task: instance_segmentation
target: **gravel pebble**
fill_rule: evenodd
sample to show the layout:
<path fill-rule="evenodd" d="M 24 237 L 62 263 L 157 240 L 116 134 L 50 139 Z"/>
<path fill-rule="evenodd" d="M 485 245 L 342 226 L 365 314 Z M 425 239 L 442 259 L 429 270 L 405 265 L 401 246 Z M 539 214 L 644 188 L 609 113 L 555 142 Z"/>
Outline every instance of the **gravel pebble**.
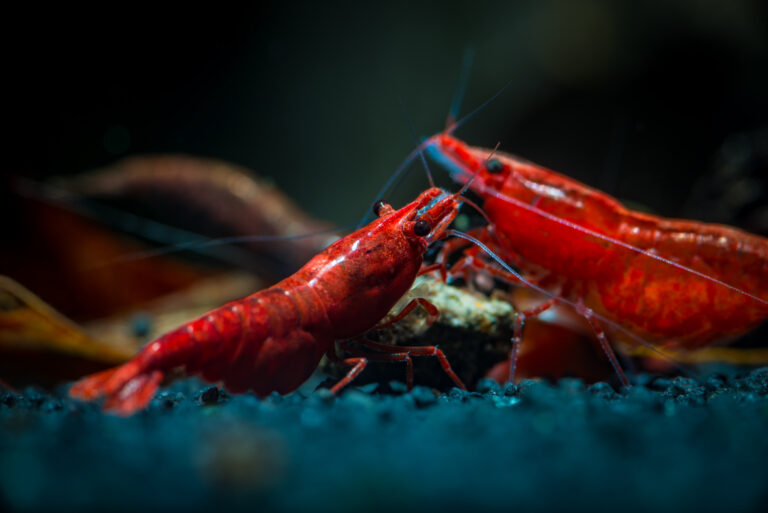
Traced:
<path fill-rule="evenodd" d="M 768 481 L 768 368 L 737 376 L 714 375 L 697 380 L 686 378 L 650 378 L 618 393 L 604 382 L 586 386 L 579 380 L 561 380 L 555 385 L 539 380 L 501 386 L 485 380 L 471 393 L 455 388 L 439 395 L 429 387 L 417 386 L 410 392 L 399 381 L 365 389 L 351 388 L 334 398 L 324 387 L 308 394 L 272 395 L 262 400 L 249 395 L 232 395 L 194 380 L 183 380 L 161 391 L 146 411 L 125 419 L 103 414 L 96 404 L 74 402 L 59 391 L 51 395 L 31 388 L 17 394 L 0 392 L 0 503 L 5 511 L 106 509 L 116 511 L 200 509 L 306 511 L 363 511 L 373 504 L 379 509 L 481 509 L 587 510 L 591 511 L 640 510 L 758 511 L 768 498 L 765 485 Z"/>

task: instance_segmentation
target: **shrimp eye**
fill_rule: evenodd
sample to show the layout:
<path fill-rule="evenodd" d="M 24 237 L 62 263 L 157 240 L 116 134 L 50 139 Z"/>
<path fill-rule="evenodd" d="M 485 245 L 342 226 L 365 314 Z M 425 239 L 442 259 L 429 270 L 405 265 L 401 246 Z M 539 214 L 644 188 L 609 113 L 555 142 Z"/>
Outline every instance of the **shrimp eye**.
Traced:
<path fill-rule="evenodd" d="M 382 200 L 377 200 L 373 205 L 372 210 L 373 208 L 373 213 L 377 216 L 381 215 L 380 214 L 381 209 L 385 206 L 385 202 Z"/>
<path fill-rule="evenodd" d="M 431 230 L 430 224 L 426 221 L 422 219 L 415 222 L 413 229 L 414 233 L 418 236 L 425 236 L 429 234 Z"/>
<path fill-rule="evenodd" d="M 503 169 L 503 164 L 499 160 L 494 158 L 489 160 L 486 165 L 486 168 L 489 173 L 495 174 L 501 172 Z"/>

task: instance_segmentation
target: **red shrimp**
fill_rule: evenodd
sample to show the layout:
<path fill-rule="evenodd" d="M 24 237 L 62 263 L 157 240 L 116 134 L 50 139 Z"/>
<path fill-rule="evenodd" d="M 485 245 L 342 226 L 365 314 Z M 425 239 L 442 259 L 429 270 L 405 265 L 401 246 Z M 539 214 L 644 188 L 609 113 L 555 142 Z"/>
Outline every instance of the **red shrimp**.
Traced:
<path fill-rule="evenodd" d="M 456 216 L 461 192 L 449 194 L 437 188 L 429 188 L 411 203 L 398 210 L 378 201 L 374 209 L 378 217 L 368 225 L 339 240 L 314 257 L 294 274 L 271 287 L 225 305 L 162 336 L 150 343 L 131 360 L 121 366 L 87 377 L 71 386 L 70 395 L 87 401 L 106 396 L 105 409 L 121 415 L 129 415 L 149 404 L 165 374 L 180 367 L 188 374 L 197 374 L 209 382 L 221 381 L 233 394 L 250 390 L 260 397 L 275 391 L 284 394 L 295 390 L 312 374 L 324 354 L 337 361 L 335 341 L 359 337 L 374 326 L 410 288 L 417 275 L 437 269 L 435 265 L 422 267 L 423 255 L 430 243 L 445 236 L 446 228 Z M 444 354 L 436 347 L 393 347 L 358 339 L 362 345 L 381 352 L 343 359 L 343 363 L 353 368 L 330 391 L 336 393 L 362 371 L 368 359 L 387 361 L 405 361 L 408 365 L 408 384 L 412 385 L 411 356 L 433 356 L 438 358 L 444 370 L 460 388 L 465 387 L 451 368 Z M 438 316 L 438 310 L 424 299 L 414 299 L 387 326 L 403 317 L 420 304 L 429 312 L 432 321 Z"/>
<path fill-rule="evenodd" d="M 473 175 L 472 189 L 484 198 L 484 209 L 493 227 L 478 230 L 477 236 L 524 273 L 538 287 L 549 292 L 553 299 L 519 314 L 515 328 L 515 343 L 520 341 L 524 319 L 534 317 L 560 301 L 574 306 L 587 319 L 620 378 L 627 384 L 605 334 L 636 347 L 640 341 L 653 350 L 690 351 L 733 340 L 756 327 L 768 317 L 768 239 L 730 227 L 688 220 L 669 219 L 629 210 L 612 197 L 558 173 L 507 154 L 498 154 L 489 160 L 489 150 L 471 147 L 445 132 L 430 138 L 422 145 L 428 155 L 448 169 L 456 180 L 466 183 Z M 461 266 L 489 269 L 493 273 L 519 283 L 519 278 L 493 268 L 472 255 L 477 255 L 474 247 L 467 252 Z M 510 354 L 510 377 L 514 377 L 515 351 Z"/>

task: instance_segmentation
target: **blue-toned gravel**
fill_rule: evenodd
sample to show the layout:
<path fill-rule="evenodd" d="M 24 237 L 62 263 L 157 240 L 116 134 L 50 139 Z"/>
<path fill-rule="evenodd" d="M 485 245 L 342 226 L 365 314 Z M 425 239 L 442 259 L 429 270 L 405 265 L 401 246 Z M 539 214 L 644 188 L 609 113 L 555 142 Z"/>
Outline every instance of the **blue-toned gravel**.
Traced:
<path fill-rule="evenodd" d="M 636 386 L 621 394 L 602 383 L 586 387 L 578 380 L 561 380 L 557 385 L 531 381 L 504 387 L 484 381 L 470 394 L 456 389 L 440 395 L 423 386 L 402 394 L 403 384 L 371 385 L 332 398 L 326 390 L 260 400 L 248 395 L 233 396 L 193 380 L 182 381 L 161 392 L 147 411 L 126 419 L 102 414 L 97 406 L 29 390 L 19 395 L 0 393 L 0 511 L 54 510 L 153 511 L 161 510 L 280 511 L 498 510 L 517 511 L 768 511 L 768 433 L 768 367 L 735 377 L 714 376 L 703 380 L 636 377 Z"/>

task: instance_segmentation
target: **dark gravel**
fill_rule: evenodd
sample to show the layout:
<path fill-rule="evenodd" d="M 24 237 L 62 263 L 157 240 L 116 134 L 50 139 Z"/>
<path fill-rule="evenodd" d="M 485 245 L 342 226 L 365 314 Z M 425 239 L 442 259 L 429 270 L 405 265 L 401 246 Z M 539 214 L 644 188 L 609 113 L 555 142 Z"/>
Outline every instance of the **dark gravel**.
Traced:
<path fill-rule="evenodd" d="M 422 386 L 404 394 L 402 383 L 367 385 L 334 398 L 325 390 L 260 400 L 248 395 L 234 396 L 192 380 L 181 381 L 160 393 L 147 411 L 126 419 L 102 414 L 97 405 L 69 401 L 62 392 L 50 395 L 30 389 L 19 395 L 0 392 L 0 510 L 129 511 L 149 510 L 296 511 L 473 510 L 563 511 L 761 511 L 768 503 L 768 367 L 735 377 L 714 376 L 701 380 L 636 376 L 636 386 L 621 394 L 602 382 L 588 387 L 572 378 L 553 384 L 531 381 L 503 387 L 483 380 L 473 393 L 453 389 L 442 395 Z"/>

